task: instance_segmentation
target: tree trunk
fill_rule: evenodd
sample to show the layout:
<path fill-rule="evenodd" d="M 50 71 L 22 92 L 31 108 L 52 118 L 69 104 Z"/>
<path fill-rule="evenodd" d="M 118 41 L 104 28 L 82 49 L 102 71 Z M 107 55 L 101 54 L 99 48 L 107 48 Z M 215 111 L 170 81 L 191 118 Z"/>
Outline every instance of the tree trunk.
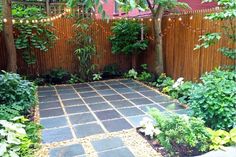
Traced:
<path fill-rule="evenodd" d="M 163 59 L 164 61 L 163 54 L 163 49 L 162 45 L 163 47 L 162 38 L 162 26 L 161 28 L 162 21 L 162 17 L 164 12 L 164 8 L 161 7 L 158 11 L 156 15 L 154 15 L 153 24 L 154 33 L 155 41 L 155 49 L 156 53 L 155 57 L 156 55 L 155 64 L 155 70 L 156 74 L 160 74 L 160 73 L 164 72 L 164 66 Z"/>
<path fill-rule="evenodd" d="M 7 71 L 13 72 L 17 72 L 17 64 L 16 51 L 13 34 L 13 26 L 12 19 L 11 4 L 11 0 L 3 0 L 3 9 L 2 7 L 3 13 L 3 19 L 4 19 L 8 20 L 3 24 L 3 30 L 4 38 L 6 46 L 7 54 Z"/>

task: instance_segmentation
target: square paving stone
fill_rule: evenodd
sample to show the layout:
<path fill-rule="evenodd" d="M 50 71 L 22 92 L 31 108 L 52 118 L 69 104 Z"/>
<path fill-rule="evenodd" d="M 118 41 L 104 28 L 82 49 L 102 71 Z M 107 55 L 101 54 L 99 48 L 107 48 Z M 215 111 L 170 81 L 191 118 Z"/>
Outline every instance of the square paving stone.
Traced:
<path fill-rule="evenodd" d="M 104 133 L 104 132 L 100 125 L 96 123 L 91 123 L 93 124 L 86 124 L 82 125 L 74 126 L 74 128 L 76 135 L 78 138 L 82 138 L 84 137 L 93 135 L 98 134 Z"/>
<path fill-rule="evenodd" d="M 150 98 L 151 100 L 157 103 L 165 102 L 174 101 L 172 99 L 166 96 L 163 96 L 159 95 L 161 96 L 151 97 Z"/>
<path fill-rule="evenodd" d="M 119 113 L 114 110 L 107 110 L 105 111 L 101 111 L 95 112 L 96 116 L 101 120 L 106 120 L 111 119 L 120 118 L 121 116 Z"/>
<path fill-rule="evenodd" d="M 71 89 L 72 91 L 73 87 L 69 85 L 64 85 L 66 86 L 55 86 L 58 91 L 66 90 Z"/>
<path fill-rule="evenodd" d="M 69 115 L 69 119 L 72 124 L 73 125 L 78 124 L 82 124 L 91 122 L 96 121 L 95 117 L 90 113 L 82 113 L 84 114 Z"/>
<path fill-rule="evenodd" d="M 99 86 L 104 86 L 106 84 L 103 82 L 93 82 L 89 83 L 89 84 L 94 87 Z"/>
<path fill-rule="evenodd" d="M 68 124 L 66 119 L 63 115 L 63 117 L 52 118 L 42 119 L 40 120 L 40 124 L 43 125 L 43 126 L 45 129 L 58 127 L 67 126 Z"/>
<path fill-rule="evenodd" d="M 48 102 L 59 101 L 58 97 L 56 96 L 47 96 L 45 97 L 39 97 L 39 102 Z"/>
<path fill-rule="evenodd" d="M 55 96 L 56 95 L 56 91 L 46 91 L 42 92 L 38 92 L 38 96 L 40 97 L 51 96 Z"/>
<path fill-rule="evenodd" d="M 130 107 L 135 106 L 133 104 L 126 100 L 122 100 L 120 101 L 114 101 L 110 102 L 115 108 L 119 108 Z"/>
<path fill-rule="evenodd" d="M 127 84 L 134 83 L 134 81 L 130 79 L 123 79 L 125 80 L 120 80 L 121 83 Z"/>
<path fill-rule="evenodd" d="M 142 85 L 136 82 L 132 82 L 130 83 L 126 83 L 126 87 L 127 86 L 132 88 L 133 87 L 142 87 Z"/>
<path fill-rule="evenodd" d="M 112 95 L 116 94 L 118 93 L 113 90 L 109 89 L 110 90 L 100 90 L 97 92 L 103 96 L 110 95 Z"/>
<path fill-rule="evenodd" d="M 76 88 L 76 91 L 80 93 L 86 92 L 90 92 L 95 90 L 90 87 L 85 87 L 87 88 Z"/>
<path fill-rule="evenodd" d="M 130 129 L 133 127 L 124 119 L 117 119 L 113 120 L 105 121 L 102 122 L 106 129 L 110 132 L 122 131 L 123 130 Z"/>
<path fill-rule="evenodd" d="M 86 83 L 79 83 L 81 84 L 77 84 L 71 85 L 75 88 L 80 88 L 91 87 Z"/>
<path fill-rule="evenodd" d="M 55 109 L 51 109 L 45 110 L 40 110 L 40 116 L 41 118 L 50 117 L 59 116 L 64 115 L 64 113 L 62 109 L 63 108 L 59 108 Z"/>
<path fill-rule="evenodd" d="M 104 86 L 95 86 L 94 88 L 97 90 L 103 90 L 112 89 L 110 87 L 105 85 L 106 86 L 102 85 Z"/>
<path fill-rule="evenodd" d="M 75 94 L 76 93 L 75 90 L 74 90 L 68 89 L 70 90 L 62 90 L 58 91 L 59 96 L 60 95 L 69 94 Z"/>
<path fill-rule="evenodd" d="M 80 99 L 75 99 L 71 100 L 66 100 L 62 101 L 65 107 L 66 106 L 71 106 L 78 105 L 82 105 L 85 103 Z"/>
<path fill-rule="evenodd" d="M 146 114 L 139 109 L 135 107 L 131 107 L 133 108 L 126 108 L 118 109 L 120 113 L 121 112 L 124 116 L 128 117 L 131 116 L 141 115 Z"/>
<path fill-rule="evenodd" d="M 150 89 L 146 87 L 142 86 L 139 86 L 135 87 L 130 87 L 136 91 L 140 91 L 138 92 L 145 91 L 149 91 Z"/>
<path fill-rule="evenodd" d="M 54 87 L 46 86 L 40 86 L 39 88 L 38 86 L 38 91 L 41 91 L 39 92 L 44 91 L 51 91 L 56 89 Z"/>
<path fill-rule="evenodd" d="M 99 153 L 98 152 L 98 157 L 135 157 L 132 153 L 128 148 L 119 148 L 121 149 L 116 149 L 112 150 Z"/>
<path fill-rule="evenodd" d="M 122 95 L 128 99 L 132 99 L 144 97 L 138 93 L 127 93 Z"/>
<path fill-rule="evenodd" d="M 73 138 L 70 128 L 66 127 L 64 128 L 53 129 L 47 130 L 42 130 L 42 143 L 50 143 L 64 141 L 69 140 Z"/>
<path fill-rule="evenodd" d="M 118 81 L 106 81 L 105 83 L 109 85 L 117 85 L 122 84 Z"/>
<path fill-rule="evenodd" d="M 85 98 L 98 96 L 99 95 L 95 92 L 87 92 L 85 93 L 80 93 L 81 97 Z"/>
<path fill-rule="evenodd" d="M 45 103 L 39 103 L 39 109 L 41 110 L 48 109 L 57 108 L 61 108 L 61 106 L 60 102 L 47 102 Z"/>
<path fill-rule="evenodd" d="M 117 84 L 119 85 L 110 85 L 111 87 L 115 89 L 120 88 L 128 88 L 126 86 L 122 84 Z"/>
<path fill-rule="evenodd" d="M 182 110 L 172 111 L 177 114 L 184 115 L 182 114 L 188 115 L 192 112 L 191 111 L 187 109 L 180 109 Z"/>
<path fill-rule="evenodd" d="M 75 93 L 73 94 L 68 94 L 60 95 L 60 97 L 62 100 L 73 99 L 78 99 L 79 97 L 79 95 Z"/>
<path fill-rule="evenodd" d="M 131 122 L 132 125 L 137 128 L 138 127 L 140 127 L 140 123 L 143 119 L 144 118 L 146 117 L 151 118 L 146 115 L 142 115 L 140 116 L 128 117 L 127 120 L 128 118 L 129 122 Z"/>
<path fill-rule="evenodd" d="M 154 103 L 146 98 L 139 98 L 137 99 L 133 99 L 129 101 L 131 101 L 137 105 L 143 105 L 150 104 Z"/>
<path fill-rule="evenodd" d="M 145 96 L 147 97 L 151 97 L 162 96 L 160 94 L 154 91 L 150 91 L 152 90 L 148 91 L 141 91 L 140 93 Z"/>
<path fill-rule="evenodd" d="M 50 157 L 74 157 L 80 155 L 84 155 L 85 153 L 83 146 L 80 144 L 72 144 L 74 145 L 70 145 L 54 148 L 50 150 Z"/>
<path fill-rule="evenodd" d="M 168 102 L 166 103 L 161 103 L 160 105 L 167 109 L 168 110 L 172 111 L 175 110 L 186 109 L 178 103 L 174 102 Z"/>
<path fill-rule="evenodd" d="M 119 95 L 110 95 L 108 96 L 104 96 L 105 99 L 109 101 L 113 101 L 125 99 L 121 96 Z"/>
<path fill-rule="evenodd" d="M 101 97 L 92 97 L 90 98 L 84 98 L 84 101 L 89 104 L 92 104 L 100 102 L 105 102 L 105 100 Z"/>
<path fill-rule="evenodd" d="M 148 112 L 149 108 L 152 109 L 150 108 L 155 108 L 162 112 L 167 110 L 164 109 L 164 108 L 157 104 L 153 104 L 149 105 L 141 106 L 140 109 L 145 112 Z"/>
<path fill-rule="evenodd" d="M 98 103 L 96 104 L 92 104 L 88 106 L 92 109 L 90 110 L 96 111 L 103 110 L 112 109 L 112 107 L 107 103 Z"/>
<path fill-rule="evenodd" d="M 115 90 L 119 93 L 130 93 L 135 92 L 133 90 L 127 87 L 125 88 L 116 88 Z"/>
<path fill-rule="evenodd" d="M 89 112 L 89 110 L 87 106 L 83 105 L 81 106 L 77 106 L 65 107 L 66 112 L 69 114 L 78 113 Z"/>
<path fill-rule="evenodd" d="M 122 140 L 120 139 L 122 138 L 116 137 L 111 137 L 113 138 L 108 138 L 95 141 L 93 141 L 91 142 L 95 150 L 98 152 L 104 151 L 112 149 L 116 149 L 120 147 L 123 147 L 124 145 Z"/>

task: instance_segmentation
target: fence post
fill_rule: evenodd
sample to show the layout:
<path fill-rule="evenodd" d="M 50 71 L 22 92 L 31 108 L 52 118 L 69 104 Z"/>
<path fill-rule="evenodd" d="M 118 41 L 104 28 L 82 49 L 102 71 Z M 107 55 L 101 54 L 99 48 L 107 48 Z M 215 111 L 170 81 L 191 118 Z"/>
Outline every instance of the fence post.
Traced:
<path fill-rule="evenodd" d="M 48 17 L 50 14 L 50 2 L 49 1 L 51 0 L 46 0 L 46 10 Z"/>

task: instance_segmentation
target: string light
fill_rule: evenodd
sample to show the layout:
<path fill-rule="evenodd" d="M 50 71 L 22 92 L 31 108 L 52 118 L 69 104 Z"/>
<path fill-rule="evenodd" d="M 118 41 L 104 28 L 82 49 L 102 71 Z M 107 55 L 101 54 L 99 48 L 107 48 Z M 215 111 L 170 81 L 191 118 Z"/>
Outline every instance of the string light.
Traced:
<path fill-rule="evenodd" d="M 190 16 L 190 20 L 194 19 L 193 18 L 193 16 Z"/>
<path fill-rule="evenodd" d="M 181 21 L 182 21 L 182 18 L 180 16 L 178 20 Z"/>
<path fill-rule="evenodd" d="M 15 22 L 14 18 L 12 21 L 13 25 Z"/>
<path fill-rule="evenodd" d="M 7 19 L 3 19 L 3 22 L 6 23 L 7 21 Z"/>
<path fill-rule="evenodd" d="M 171 21 L 171 18 L 168 18 L 168 21 Z"/>
<path fill-rule="evenodd" d="M 149 21 L 151 22 L 152 20 L 150 17 Z"/>
<path fill-rule="evenodd" d="M 158 19 L 159 23 L 161 20 L 159 17 Z"/>

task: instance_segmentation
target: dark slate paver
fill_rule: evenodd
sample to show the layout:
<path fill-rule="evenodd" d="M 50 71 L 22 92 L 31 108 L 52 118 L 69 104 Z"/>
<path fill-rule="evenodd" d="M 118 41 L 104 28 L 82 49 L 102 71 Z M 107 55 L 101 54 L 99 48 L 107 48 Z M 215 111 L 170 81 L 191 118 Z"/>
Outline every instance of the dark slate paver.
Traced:
<path fill-rule="evenodd" d="M 116 120 L 111 120 L 102 122 L 106 129 L 110 132 L 122 131 L 123 130 L 131 129 L 133 127 L 124 119 L 114 119 Z"/>
<path fill-rule="evenodd" d="M 119 95 L 110 95 L 108 96 L 104 96 L 105 99 L 109 101 L 113 101 L 125 99 L 121 96 Z"/>
<path fill-rule="evenodd" d="M 45 110 L 40 110 L 40 116 L 41 118 L 50 117 L 59 116 L 64 115 L 64 113 L 62 109 L 63 108 L 59 108 L 55 109 L 51 109 Z"/>
<path fill-rule="evenodd" d="M 64 85 L 60 86 L 55 86 L 55 87 L 58 91 L 61 90 L 61 91 L 64 90 L 70 90 L 68 89 L 72 90 L 74 88 L 70 85 Z"/>
<path fill-rule="evenodd" d="M 140 127 L 140 123 L 143 119 L 143 118 L 148 116 L 146 115 L 140 115 L 142 116 L 129 117 L 127 118 L 131 124 L 135 127 Z"/>
<path fill-rule="evenodd" d="M 47 130 L 43 130 L 42 133 L 42 142 L 45 143 L 50 143 L 64 141 L 69 140 L 73 138 L 72 135 L 70 128 L 66 127 L 64 128 L 53 129 Z"/>
<path fill-rule="evenodd" d="M 46 96 L 44 97 L 39 97 L 39 102 L 42 102 L 40 103 L 44 102 L 48 102 L 59 101 L 58 96 Z"/>
<path fill-rule="evenodd" d="M 122 100 L 120 101 L 112 101 L 111 103 L 115 108 L 119 108 L 130 107 L 135 106 L 133 104 L 126 100 Z"/>
<path fill-rule="evenodd" d="M 83 105 L 79 106 L 77 106 L 65 107 L 66 112 L 69 114 L 78 113 L 89 112 L 89 110 L 87 106 Z"/>
<path fill-rule="evenodd" d="M 101 85 L 103 86 L 95 86 L 94 88 L 97 90 L 103 90 L 112 89 L 110 87 L 106 85 Z"/>
<path fill-rule="evenodd" d="M 80 93 L 89 92 L 93 91 L 93 88 L 89 87 L 84 87 L 86 88 L 76 88 L 76 91 Z"/>
<path fill-rule="evenodd" d="M 40 124 L 44 126 L 45 129 L 60 127 L 67 126 L 68 124 L 66 119 L 63 115 L 63 117 L 59 117 L 53 118 L 42 119 L 40 120 Z"/>
<path fill-rule="evenodd" d="M 118 109 L 120 113 L 121 113 L 125 116 L 127 117 L 132 116 L 141 115 L 145 114 L 145 113 L 141 111 L 141 110 L 136 107 L 131 107 L 133 108 L 126 108 Z"/>
<path fill-rule="evenodd" d="M 128 148 L 119 148 L 121 149 L 116 149 L 104 152 L 98 153 L 98 157 L 135 157 L 132 153 Z"/>
<path fill-rule="evenodd" d="M 56 95 L 56 91 L 42 91 L 44 92 L 39 92 L 38 95 L 40 97 L 51 96 L 55 96 Z"/>
<path fill-rule="evenodd" d="M 41 103 L 39 104 L 39 108 L 40 110 L 47 109 L 56 108 L 60 108 L 61 106 L 60 102 L 44 102 L 46 103 Z"/>
<path fill-rule="evenodd" d="M 72 94 L 66 94 L 60 95 L 60 98 L 63 100 L 65 100 L 68 99 L 66 100 L 71 99 L 78 99 L 79 97 L 79 95 L 75 93 L 70 93 Z"/>
<path fill-rule="evenodd" d="M 70 94 L 75 94 L 76 93 L 75 90 L 71 89 L 67 90 L 69 89 L 64 89 L 66 90 L 61 90 L 57 91 L 59 95 Z"/>
<path fill-rule="evenodd" d="M 165 108 L 164 108 L 157 104 L 149 104 L 151 105 L 140 106 L 140 109 L 145 112 L 148 112 L 148 109 L 153 108 L 155 108 L 162 112 L 166 111 Z"/>
<path fill-rule="evenodd" d="M 88 92 L 84 93 L 80 93 L 81 97 L 85 98 L 98 96 L 97 92 Z"/>
<path fill-rule="evenodd" d="M 117 148 L 125 146 L 124 145 L 121 139 L 122 138 L 116 137 L 112 137 L 114 138 L 109 138 L 96 141 L 93 141 L 91 142 L 95 150 L 98 152 L 104 151 Z"/>
<path fill-rule="evenodd" d="M 78 124 L 82 124 L 91 122 L 96 121 L 95 117 L 90 113 L 85 113 L 81 114 L 71 115 L 70 114 L 69 119 L 72 124 L 73 125 Z"/>
<path fill-rule="evenodd" d="M 105 111 L 101 111 L 95 112 L 96 116 L 101 120 L 107 120 L 111 119 L 120 118 L 121 116 L 119 113 L 114 110 L 107 110 Z"/>
<path fill-rule="evenodd" d="M 85 153 L 83 146 L 80 144 L 72 144 L 74 145 L 69 145 L 55 148 L 50 150 L 50 157 L 74 157 L 80 155 L 84 155 Z"/>
<path fill-rule="evenodd" d="M 146 98 L 139 98 L 137 99 L 133 99 L 131 100 L 134 104 L 139 105 L 141 105 L 152 104 L 153 102 Z"/>
<path fill-rule="evenodd" d="M 160 96 L 160 94 L 154 91 L 148 90 L 150 91 L 141 91 L 140 93 L 145 96 L 148 97 L 153 97 Z"/>
<path fill-rule="evenodd" d="M 166 96 L 165 96 L 159 95 L 161 96 L 151 97 L 150 99 L 155 102 L 157 103 L 166 102 L 173 101 L 173 100 Z"/>
<path fill-rule="evenodd" d="M 89 107 L 90 107 L 92 111 L 96 111 L 103 110 L 112 109 L 112 108 L 109 104 L 105 102 L 106 103 L 98 103 L 89 105 Z"/>
<path fill-rule="evenodd" d="M 97 91 L 100 95 L 104 96 L 109 95 L 113 95 L 118 93 L 113 90 L 109 89 L 107 90 L 101 90 Z"/>
<path fill-rule="evenodd" d="M 84 101 L 88 104 L 92 104 L 100 102 L 105 102 L 105 100 L 101 97 L 98 96 L 98 97 L 84 98 Z"/>
<path fill-rule="evenodd" d="M 123 93 L 131 93 L 135 91 L 127 87 L 125 88 L 117 88 L 115 89 L 117 92 L 122 94 Z"/>
<path fill-rule="evenodd" d="M 85 103 L 80 99 L 74 99 L 72 100 L 66 100 L 62 101 L 64 105 L 64 106 L 68 106 L 81 105 Z"/>
<path fill-rule="evenodd" d="M 73 127 L 77 137 L 79 138 L 83 138 L 84 137 L 93 135 L 98 134 L 104 133 L 104 132 L 100 125 L 96 123 L 91 123 L 93 124 L 87 124 L 75 126 Z"/>
<path fill-rule="evenodd" d="M 131 99 L 140 98 L 143 96 L 138 93 L 127 93 L 122 95 L 128 99 Z"/>

